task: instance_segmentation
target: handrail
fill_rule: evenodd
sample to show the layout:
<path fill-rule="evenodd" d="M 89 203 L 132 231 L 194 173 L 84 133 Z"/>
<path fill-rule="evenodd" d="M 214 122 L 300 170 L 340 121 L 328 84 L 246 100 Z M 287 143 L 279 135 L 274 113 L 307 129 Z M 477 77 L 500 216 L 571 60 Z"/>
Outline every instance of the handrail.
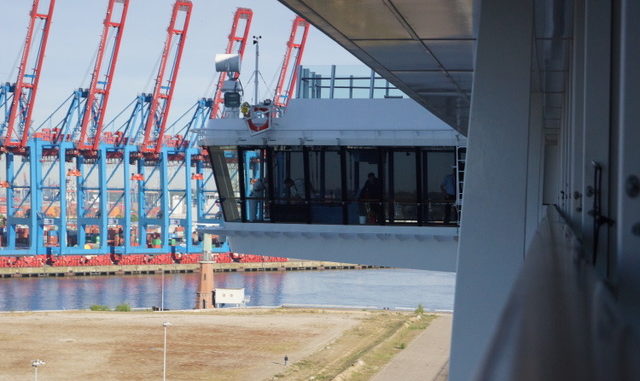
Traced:
<path fill-rule="evenodd" d="M 476 380 L 621 380 L 640 379 L 640 370 L 635 360 L 639 355 L 640 341 L 637 333 L 623 317 L 622 309 L 608 283 L 597 274 L 591 263 L 591 259 L 585 256 L 580 241 L 556 206 L 549 206 L 545 218 L 541 222 L 526 256 L 525 262 L 503 311 L 484 361 L 476 375 Z"/>

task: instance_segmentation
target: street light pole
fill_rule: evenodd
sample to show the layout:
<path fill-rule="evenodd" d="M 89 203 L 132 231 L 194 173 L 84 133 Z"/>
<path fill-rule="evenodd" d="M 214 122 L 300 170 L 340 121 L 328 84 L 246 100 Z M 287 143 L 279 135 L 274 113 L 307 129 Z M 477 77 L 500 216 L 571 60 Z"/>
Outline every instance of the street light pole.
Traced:
<path fill-rule="evenodd" d="M 45 361 L 38 359 L 32 361 L 32 366 L 34 369 L 34 380 L 37 381 L 38 379 L 38 367 L 42 366 L 46 364 Z"/>
<path fill-rule="evenodd" d="M 162 273 L 161 282 L 161 311 L 164 311 L 164 273 L 164 269 L 161 269 L 161 275 Z"/>
<path fill-rule="evenodd" d="M 164 334 L 163 356 L 163 381 L 166 381 L 166 367 L 167 359 L 166 361 L 167 355 L 167 328 L 172 325 L 171 324 L 170 322 L 163 322 Z"/>

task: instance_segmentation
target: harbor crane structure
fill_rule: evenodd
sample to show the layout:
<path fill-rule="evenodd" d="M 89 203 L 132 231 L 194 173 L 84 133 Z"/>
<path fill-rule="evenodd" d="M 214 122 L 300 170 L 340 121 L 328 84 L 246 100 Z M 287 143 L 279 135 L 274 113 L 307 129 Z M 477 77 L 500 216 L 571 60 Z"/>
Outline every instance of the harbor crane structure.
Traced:
<path fill-rule="evenodd" d="M 192 11 L 192 4 L 190 0 L 184 1 L 175 1 L 166 40 L 155 84 L 144 126 L 143 140 L 140 146 L 140 151 L 145 154 L 158 155 L 161 151 L 169 113 L 183 52 Z"/>
<path fill-rule="evenodd" d="M 31 120 L 45 56 L 51 23 L 55 7 L 55 0 L 44 1 L 34 0 L 29 15 L 29 22 L 17 76 L 15 83 L 3 85 L 0 91 L 0 104 L 3 110 L 0 134 L 4 136 L 0 148 L 4 155 L 5 170 L 4 180 L 0 182 L 0 187 L 6 190 L 2 210 L 5 214 L 4 232 L 2 244 L 11 250 L 21 245 L 34 249 L 34 241 L 22 238 L 26 232 L 33 234 L 37 225 L 37 213 L 30 213 L 40 203 L 32 185 L 38 182 L 37 165 L 33 165 L 37 160 L 38 154 L 35 142 L 28 139 L 32 121 Z"/>
<path fill-rule="evenodd" d="M 230 80 L 239 80 L 240 72 L 220 73 L 210 97 L 201 98 L 175 122 L 170 123 L 170 111 L 185 46 L 193 5 L 191 0 L 177 0 L 173 2 L 164 41 L 152 91 L 140 94 L 111 121 L 106 120 L 112 87 L 117 81 L 120 51 L 126 39 L 124 35 L 131 0 L 104 0 L 106 8 L 87 87 L 74 89 L 65 101 L 45 119 L 32 125 L 31 118 L 44 59 L 55 0 L 34 0 L 17 81 L 0 85 L 0 187 L 4 190 L 0 194 L 0 257 L 5 261 L 34 265 L 93 265 L 163 263 L 196 263 L 205 245 L 202 234 L 197 233 L 197 224 L 219 224 L 222 213 L 207 151 L 196 145 L 195 132 L 212 119 L 232 116 L 224 108 L 224 84 Z M 239 8 L 234 13 L 225 53 L 244 58 L 254 12 L 247 8 Z M 298 66 L 304 45 L 292 37 L 286 53 L 291 66 Z M 222 238 L 214 239 L 212 250 L 219 253 L 228 252 L 228 246 Z M 229 157 L 238 166 L 237 158 Z"/>
<path fill-rule="evenodd" d="M 109 218 L 110 236 L 121 245 L 109 245 L 113 254 L 144 253 L 155 254 L 159 253 L 189 251 L 193 249 L 191 214 L 192 197 L 191 192 L 191 166 L 168 152 L 176 146 L 176 139 L 165 134 L 169 114 L 187 35 L 193 3 L 179 0 L 174 3 L 152 94 L 141 94 L 136 97 L 131 115 L 123 125 L 105 133 L 105 142 L 108 146 L 106 155 L 108 163 L 106 188 L 110 195 Z M 177 197 L 179 192 L 183 198 L 178 202 L 185 217 L 181 221 L 171 220 L 172 214 L 179 206 L 170 201 Z M 170 184 L 176 179 L 180 179 L 181 190 L 173 189 Z M 173 169 L 176 164 L 181 170 Z M 177 230 L 182 233 L 177 237 Z"/>
<path fill-rule="evenodd" d="M 303 55 L 309 31 L 310 25 L 306 20 L 298 16 L 294 19 L 285 55 L 273 101 L 276 106 L 282 107 L 286 107 L 293 96 L 299 73 L 299 69 Z"/>
<path fill-rule="evenodd" d="M 32 120 L 31 120 L 45 56 L 51 23 L 55 6 L 55 0 L 50 0 L 47 7 L 46 1 L 34 0 L 30 14 L 29 22 L 16 82 L 6 90 L 12 94 L 8 116 L 2 125 L 1 132 L 4 136 L 3 143 L 3 149 L 23 155 L 27 153 L 27 147 Z M 5 94 L 5 101 L 8 102 L 8 98 Z"/>
<path fill-rule="evenodd" d="M 114 122 L 104 123 L 111 89 L 113 84 L 130 0 L 107 0 L 107 8 L 89 87 L 75 90 L 65 102 L 35 129 L 30 129 L 30 116 L 33 108 L 55 1 L 50 0 L 47 13 L 42 0 L 34 0 L 19 76 L 15 84 L 5 84 L 0 87 L 0 104 L 2 108 L 2 160 L 6 162 L 6 172 L 0 174 L 0 186 L 6 189 L 6 197 L 0 197 L 0 214 L 6 213 L 0 241 L 0 255 L 27 256 L 47 256 L 51 262 L 59 255 L 75 254 L 105 256 L 116 264 L 123 254 L 136 254 L 187 253 L 202 251 L 201 240 L 191 236 L 196 224 L 205 220 L 215 223 L 215 187 L 209 174 L 209 180 L 203 175 L 204 159 L 191 163 L 191 156 L 199 156 L 199 150 L 182 137 L 164 135 L 193 5 L 191 1 L 177 0 L 173 5 L 153 93 L 136 96 L 134 111 L 123 128 L 115 129 Z M 201 218 L 192 223 L 191 204 Z M 185 147 L 195 151 L 185 156 Z"/>
<path fill-rule="evenodd" d="M 60 245 L 47 250 L 52 253 L 61 254 L 71 251 L 73 247 L 88 247 L 99 252 L 99 247 L 87 246 L 87 234 L 91 237 L 107 236 L 107 224 L 100 217 L 107 208 L 108 194 L 99 184 L 105 183 L 106 169 L 105 161 L 106 152 L 101 146 L 101 138 L 111 87 L 113 82 L 130 0 L 109 0 L 91 78 L 89 88 L 75 90 L 59 109 L 68 104 L 67 111 L 63 118 L 51 129 L 41 128 L 34 135 L 34 141 L 41 156 L 37 168 L 41 174 L 38 178 L 36 195 L 42 199 L 42 207 L 38 209 L 41 214 L 43 229 L 40 233 L 47 235 L 46 245 Z M 42 125 L 53 119 L 58 115 L 54 112 Z"/>
<path fill-rule="evenodd" d="M 129 5 L 129 0 L 109 0 L 102 34 L 90 85 L 88 91 L 76 142 L 76 149 L 80 151 L 89 151 L 91 156 L 97 151 L 99 146 L 104 124 L 105 113 L 108 102 L 117 62 Z M 121 5 L 118 9 L 114 9 L 117 5 Z"/>

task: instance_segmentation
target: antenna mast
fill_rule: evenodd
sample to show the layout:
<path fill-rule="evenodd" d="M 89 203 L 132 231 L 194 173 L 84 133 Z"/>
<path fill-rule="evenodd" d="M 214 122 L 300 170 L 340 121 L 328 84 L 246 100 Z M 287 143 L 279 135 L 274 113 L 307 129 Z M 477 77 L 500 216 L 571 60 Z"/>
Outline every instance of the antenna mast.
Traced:
<path fill-rule="evenodd" d="M 253 36 L 253 43 L 256 47 L 255 60 L 254 83 L 254 105 L 257 105 L 259 102 L 258 98 L 259 90 L 259 43 L 262 36 Z"/>

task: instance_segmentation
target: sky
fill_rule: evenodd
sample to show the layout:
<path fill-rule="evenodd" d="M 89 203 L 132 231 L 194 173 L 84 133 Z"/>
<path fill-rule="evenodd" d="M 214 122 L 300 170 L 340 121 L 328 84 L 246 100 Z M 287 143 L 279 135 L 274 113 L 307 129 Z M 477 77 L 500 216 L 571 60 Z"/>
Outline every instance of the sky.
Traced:
<path fill-rule="evenodd" d="M 218 79 L 214 67 L 214 54 L 224 52 L 236 7 L 252 8 L 254 12 L 251 35 L 262 35 L 260 50 L 261 72 L 266 83 L 271 85 L 268 92 L 261 83 L 261 98 L 271 98 L 295 14 L 275 0 L 193 0 L 193 11 L 169 120 L 169 124 L 203 96 L 212 97 L 211 86 Z M 88 87 L 94 58 L 102 29 L 107 0 L 57 0 L 34 113 L 33 128 L 37 127 L 78 87 Z M 140 92 L 151 92 L 170 17 L 173 0 L 131 0 L 117 68 L 106 119 L 110 120 L 135 98 Z M 32 0 L 0 0 L 0 82 L 15 82 L 19 57 L 27 30 L 28 16 Z M 303 65 L 362 65 L 357 59 L 321 32 L 312 27 L 303 59 Z M 248 46 L 242 68 L 246 97 L 253 98 L 252 84 L 247 82 L 254 69 L 254 47 Z M 49 0 L 40 0 L 47 5 Z"/>

